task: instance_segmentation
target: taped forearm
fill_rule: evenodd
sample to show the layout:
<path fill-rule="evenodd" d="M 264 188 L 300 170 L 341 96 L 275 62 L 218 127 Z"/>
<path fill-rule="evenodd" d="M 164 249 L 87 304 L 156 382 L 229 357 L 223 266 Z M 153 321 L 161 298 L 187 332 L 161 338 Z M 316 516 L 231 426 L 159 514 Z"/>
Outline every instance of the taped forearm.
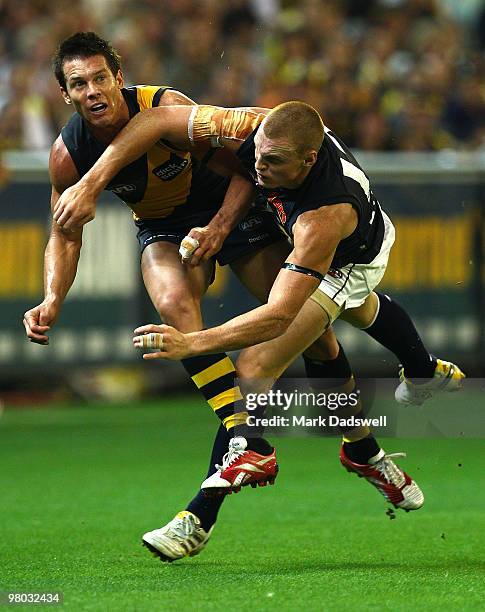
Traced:
<path fill-rule="evenodd" d="M 265 117 L 265 114 L 247 109 L 230 109 L 207 105 L 201 105 L 193 108 L 189 120 L 188 129 L 190 142 L 191 140 L 192 145 L 202 142 L 210 142 L 212 147 L 224 147 L 223 139 L 239 142 L 243 141 L 258 127 Z"/>

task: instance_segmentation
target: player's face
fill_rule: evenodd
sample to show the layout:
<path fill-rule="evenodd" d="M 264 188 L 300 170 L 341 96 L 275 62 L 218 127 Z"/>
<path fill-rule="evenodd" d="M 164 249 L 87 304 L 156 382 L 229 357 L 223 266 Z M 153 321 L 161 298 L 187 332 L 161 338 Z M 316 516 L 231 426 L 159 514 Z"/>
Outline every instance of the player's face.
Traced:
<path fill-rule="evenodd" d="M 255 167 L 258 185 L 268 189 L 282 187 L 291 189 L 299 186 L 304 180 L 314 162 L 314 155 L 311 156 L 311 161 L 306 157 L 299 156 L 289 139 L 269 139 L 264 132 L 264 123 L 258 130 L 254 138 L 255 148 Z"/>
<path fill-rule="evenodd" d="M 66 60 L 63 65 L 63 69 L 66 81 L 66 89 L 61 87 L 61 91 L 66 103 L 72 104 L 75 110 L 94 128 L 103 128 L 115 126 L 123 119 L 127 112 L 121 90 L 123 79 L 121 72 L 114 76 L 111 71 L 104 56 L 96 55 L 91 57 Z"/>

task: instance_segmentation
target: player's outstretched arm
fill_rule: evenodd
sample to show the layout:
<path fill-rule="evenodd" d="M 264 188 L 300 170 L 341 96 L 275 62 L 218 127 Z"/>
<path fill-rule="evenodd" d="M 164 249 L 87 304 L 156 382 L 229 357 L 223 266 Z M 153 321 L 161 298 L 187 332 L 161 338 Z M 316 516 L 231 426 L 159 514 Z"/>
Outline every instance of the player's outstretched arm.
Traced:
<path fill-rule="evenodd" d="M 229 145 L 239 142 L 238 146 L 264 118 L 263 114 L 243 109 L 225 109 L 217 107 L 185 105 L 175 105 L 171 106 L 162 106 L 139 113 L 125 126 L 108 147 L 93 167 L 81 180 L 96 198 L 115 175 L 125 166 L 133 162 L 152 147 L 158 140 L 163 139 L 180 148 L 187 149 L 202 143 L 211 143 L 213 134 L 203 127 L 210 118 L 217 119 L 215 129 L 222 139 L 221 144 Z"/>
<path fill-rule="evenodd" d="M 200 143 L 207 143 L 216 148 L 225 148 L 235 153 L 241 145 L 261 123 L 270 110 L 258 107 L 250 108 L 227 108 L 208 105 L 201 105 L 190 115 L 188 129 L 190 141 L 194 146 Z"/>
<path fill-rule="evenodd" d="M 87 172 L 79 182 L 85 187 L 85 192 L 97 198 L 109 182 L 121 169 L 134 161 L 149 150 L 160 139 L 168 140 L 179 148 L 187 149 L 190 145 L 187 130 L 188 120 L 194 106 L 175 105 L 153 108 L 137 114 L 121 131 L 109 145 L 93 167 Z"/>
<path fill-rule="evenodd" d="M 177 105 L 156 107 L 137 114 L 123 129 L 109 145 L 93 167 L 74 185 L 64 191 L 56 204 L 54 211 L 54 220 L 63 227 L 67 229 L 72 229 L 74 224 L 78 225 L 79 221 L 71 219 L 73 209 L 77 209 L 82 206 L 88 209 L 95 209 L 98 197 L 112 178 L 124 167 L 136 160 L 153 146 L 160 139 L 168 140 L 179 148 L 189 149 L 189 141 L 187 131 L 188 118 L 194 106 Z"/>
<path fill-rule="evenodd" d="M 327 272 L 339 242 L 354 230 L 356 222 L 356 214 L 350 204 L 341 204 L 302 214 L 295 225 L 294 232 L 294 249 L 286 262 L 317 274 L 310 274 L 292 269 L 283 268 L 278 275 L 269 296 L 268 303 L 233 319 L 220 326 L 197 332 L 183 334 L 171 327 L 163 325 L 151 325 L 139 327 L 135 330 L 134 345 L 140 348 L 159 348 L 159 352 L 144 354 L 145 359 L 163 358 L 170 359 L 180 359 L 190 356 L 244 348 L 270 340 L 283 334 L 295 318 L 305 302 L 320 283 L 319 275 L 323 276 Z M 151 334 L 148 338 L 143 336 Z"/>
<path fill-rule="evenodd" d="M 197 355 L 215 353 L 221 350 L 236 350 L 270 340 L 284 333 L 307 299 L 315 289 L 319 281 L 303 275 L 299 279 L 283 269 L 278 276 L 270 294 L 268 303 L 235 318 L 220 326 L 207 329 L 202 332 L 184 334 L 172 327 L 165 325 L 146 325 L 135 329 L 134 346 L 138 348 L 157 348 L 158 352 L 144 354 L 144 359 L 162 358 L 175 360 Z M 289 260 L 294 256 L 294 252 L 290 255 Z"/>
<path fill-rule="evenodd" d="M 91 182 L 90 175 L 85 181 L 81 181 L 67 190 L 58 200 L 55 206 L 54 213 L 54 220 L 62 227 L 66 229 L 70 229 L 81 226 L 93 219 L 96 211 L 96 203 L 99 193 L 92 189 L 94 186 Z M 168 107 L 174 105 L 191 106 L 195 106 L 195 102 L 177 90 L 167 90 L 161 97 L 159 103 L 159 107 Z M 140 155 L 146 151 L 144 149 Z"/>
<path fill-rule="evenodd" d="M 53 221 L 44 257 L 44 300 L 38 305 L 27 311 L 24 315 L 23 322 L 27 337 L 33 342 L 45 345 L 49 343 L 48 333 L 58 317 L 63 302 L 75 278 L 82 242 L 82 228 L 68 231 L 61 228 Z M 60 137 L 54 144 L 51 153 L 49 165 L 52 185 L 51 210 L 53 210 L 60 194 L 67 186 L 76 182 L 79 177 L 75 167 Z"/>
<path fill-rule="evenodd" d="M 54 212 L 54 220 L 67 229 L 72 229 L 74 222 L 71 218 L 71 211 L 82 206 L 88 209 L 95 209 L 97 199 L 110 180 L 124 167 L 137 159 L 152 147 L 158 140 L 163 139 L 182 149 L 196 148 L 202 144 L 212 144 L 212 135 L 205 127 L 201 130 L 196 126 L 203 127 L 211 116 L 221 118 L 221 133 L 224 138 L 220 142 L 229 148 L 239 144 L 251 131 L 249 117 L 256 124 L 262 120 L 263 115 L 239 109 L 222 109 L 218 107 L 179 105 L 161 106 L 139 113 L 128 123 L 108 146 L 96 163 L 82 178 L 78 183 L 64 192 L 57 202 Z M 235 137 L 230 136 L 234 132 Z"/>

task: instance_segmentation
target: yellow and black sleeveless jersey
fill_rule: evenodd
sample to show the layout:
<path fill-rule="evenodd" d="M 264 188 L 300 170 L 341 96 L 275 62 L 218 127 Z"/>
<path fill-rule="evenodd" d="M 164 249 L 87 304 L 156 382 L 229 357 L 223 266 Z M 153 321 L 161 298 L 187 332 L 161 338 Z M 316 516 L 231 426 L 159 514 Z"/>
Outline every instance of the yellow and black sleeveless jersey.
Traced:
<path fill-rule="evenodd" d="M 189 152 L 176 149 L 164 141 L 159 141 L 144 155 L 121 170 L 105 188 L 115 194 L 131 208 L 135 219 L 158 219 L 167 217 L 178 207 L 185 205 L 191 209 L 198 208 L 217 209 L 222 202 L 228 181 L 212 172 L 191 156 Z M 83 176 L 95 163 L 107 147 L 92 135 L 82 117 L 76 112 L 61 131 L 62 138 L 80 175 Z M 137 113 L 149 108 L 158 106 L 161 97 L 168 87 L 143 86 L 136 86 L 121 89 L 131 119 Z"/>

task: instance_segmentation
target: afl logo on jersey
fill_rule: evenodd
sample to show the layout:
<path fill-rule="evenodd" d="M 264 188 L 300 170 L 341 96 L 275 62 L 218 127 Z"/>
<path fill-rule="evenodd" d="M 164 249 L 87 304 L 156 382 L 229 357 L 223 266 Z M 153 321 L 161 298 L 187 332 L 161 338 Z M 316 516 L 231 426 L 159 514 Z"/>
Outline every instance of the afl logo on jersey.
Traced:
<path fill-rule="evenodd" d="M 269 204 L 274 207 L 277 213 L 281 223 L 285 223 L 287 218 L 284 210 L 284 206 L 281 200 L 276 194 L 270 193 L 267 197 Z"/>
<path fill-rule="evenodd" d="M 152 173 L 163 181 L 170 181 L 176 177 L 185 169 L 189 162 L 189 160 L 180 157 L 173 153 L 172 152 L 170 159 L 152 170 Z"/>
<path fill-rule="evenodd" d="M 250 217 L 243 220 L 239 225 L 239 229 L 242 231 L 250 231 L 259 226 L 263 223 L 263 219 L 259 216 L 253 216 L 255 217 Z"/>

